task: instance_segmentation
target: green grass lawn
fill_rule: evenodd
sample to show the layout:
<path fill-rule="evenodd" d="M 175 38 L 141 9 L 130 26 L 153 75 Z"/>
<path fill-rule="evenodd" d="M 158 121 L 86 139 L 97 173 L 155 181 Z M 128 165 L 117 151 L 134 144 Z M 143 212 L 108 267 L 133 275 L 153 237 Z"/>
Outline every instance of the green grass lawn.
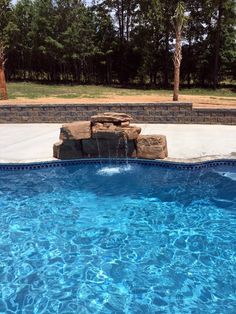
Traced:
<path fill-rule="evenodd" d="M 151 95 L 155 95 L 172 96 L 172 90 L 148 89 L 109 87 L 105 86 L 85 85 L 50 85 L 34 83 L 8 83 L 7 86 L 9 99 L 15 99 L 21 97 L 32 99 L 43 97 L 71 98 L 103 98 L 111 96 L 128 96 Z M 213 97 L 236 97 L 236 93 L 229 89 L 223 88 L 217 90 L 193 88 L 194 89 L 182 89 L 180 94 L 187 95 L 204 95 Z"/>

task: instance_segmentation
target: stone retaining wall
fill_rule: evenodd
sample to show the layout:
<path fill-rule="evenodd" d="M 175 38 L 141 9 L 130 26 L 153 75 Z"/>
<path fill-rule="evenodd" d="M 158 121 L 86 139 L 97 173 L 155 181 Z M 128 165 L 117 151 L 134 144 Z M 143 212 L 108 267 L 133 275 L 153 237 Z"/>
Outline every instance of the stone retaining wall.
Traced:
<path fill-rule="evenodd" d="M 89 120 L 91 116 L 96 114 L 110 111 L 126 113 L 131 115 L 136 123 L 159 123 L 182 124 L 219 124 L 236 125 L 236 109 L 194 109 L 191 103 L 140 103 L 132 104 L 118 103 L 116 104 L 67 104 L 27 105 L 0 105 L 0 123 L 62 123 L 83 120 Z"/>

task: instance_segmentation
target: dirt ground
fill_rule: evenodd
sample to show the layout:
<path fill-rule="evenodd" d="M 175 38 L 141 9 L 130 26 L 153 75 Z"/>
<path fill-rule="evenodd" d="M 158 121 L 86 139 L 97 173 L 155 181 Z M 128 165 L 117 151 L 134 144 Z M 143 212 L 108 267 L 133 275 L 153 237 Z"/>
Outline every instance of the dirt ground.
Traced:
<path fill-rule="evenodd" d="M 143 103 L 173 102 L 170 96 L 151 95 L 129 96 L 117 96 L 111 96 L 104 98 L 55 98 L 51 97 L 45 98 L 46 97 L 41 98 L 33 99 L 20 98 L 12 100 L 4 101 L 0 101 L 0 105 L 3 104 L 61 104 L 82 103 L 86 104 L 101 103 Z M 225 97 L 223 96 L 219 97 L 213 96 L 185 95 L 181 95 L 178 101 L 187 102 L 191 102 L 195 108 L 215 108 L 236 109 L 236 97 Z"/>

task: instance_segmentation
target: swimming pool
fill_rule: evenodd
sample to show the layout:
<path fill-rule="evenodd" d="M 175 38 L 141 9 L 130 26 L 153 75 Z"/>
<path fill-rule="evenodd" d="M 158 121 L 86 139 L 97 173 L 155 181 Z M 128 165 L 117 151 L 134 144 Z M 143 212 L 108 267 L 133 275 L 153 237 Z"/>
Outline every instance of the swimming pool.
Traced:
<path fill-rule="evenodd" d="M 32 166 L 9 166 L 0 167 L 0 294 L 0 312 L 5 313 L 179 313 L 235 313 L 236 309 L 236 162 L 199 165 L 195 167 L 153 162 L 128 162 L 123 161 L 103 162 L 81 162 L 39 164 Z"/>

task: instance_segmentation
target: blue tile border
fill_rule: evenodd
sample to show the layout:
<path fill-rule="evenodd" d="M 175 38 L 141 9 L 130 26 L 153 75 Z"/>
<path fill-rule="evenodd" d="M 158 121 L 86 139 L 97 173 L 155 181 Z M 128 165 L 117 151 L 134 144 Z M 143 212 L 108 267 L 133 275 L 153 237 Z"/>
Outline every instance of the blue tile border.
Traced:
<path fill-rule="evenodd" d="M 7 163 L 0 163 L 0 171 L 8 171 L 31 170 L 44 169 L 51 168 L 73 166 L 85 164 L 108 164 L 108 165 L 112 163 L 117 165 L 118 164 L 126 164 L 127 162 L 131 164 L 145 165 L 150 166 L 156 166 L 162 168 L 176 169 L 185 170 L 193 170 L 210 168 L 218 166 L 231 166 L 236 167 L 236 159 L 223 159 L 192 163 L 177 162 L 156 160 L 132 159 L 114 159 L 96 158 L 92 159 L 86 159 L 66 160 L 62 161 L 60 160 L 56 161 L 40 162 L 25 163 L 21 164 Z"/>

